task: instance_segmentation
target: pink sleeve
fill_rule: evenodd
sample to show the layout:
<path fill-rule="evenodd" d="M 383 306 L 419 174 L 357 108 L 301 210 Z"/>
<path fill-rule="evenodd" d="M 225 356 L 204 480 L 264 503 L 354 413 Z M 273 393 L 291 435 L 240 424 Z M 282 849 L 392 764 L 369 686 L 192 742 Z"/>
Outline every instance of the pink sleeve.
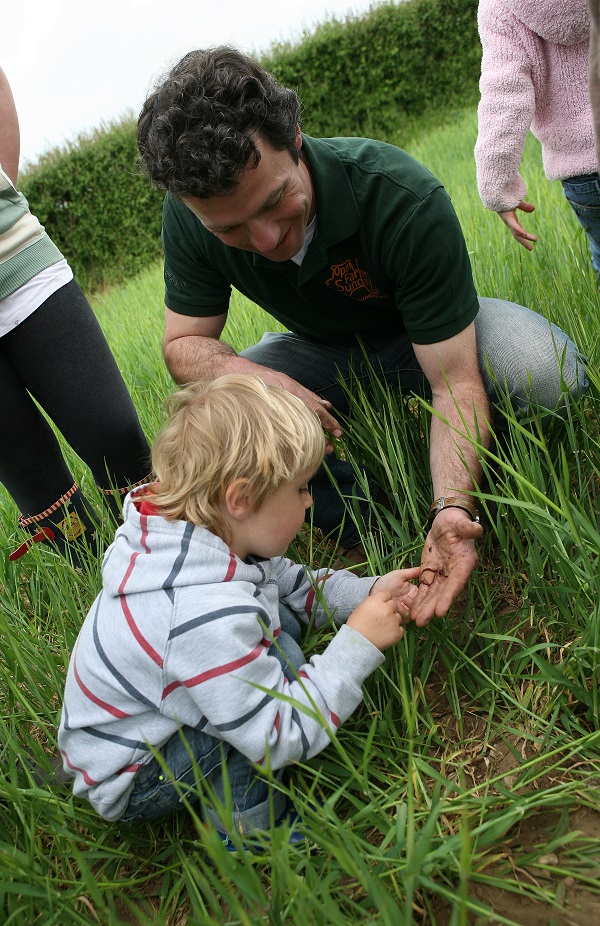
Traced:
<path fill-rule="evenodd" d="M 478 13 L 478 22 L 483 51 L 480 85 L 481 96 L 478 112 L 478 136 L 475 148 L 475 156 L 479 194 L 486 208 L 496 211 L 513 210 L 526 195 L 526 188 L 519 171 L 526 138 L 535 110 L 535 99 L 530 60 L 527 50 L 527 29 L 501 5 L 496 4 L 493 0 L 481 0 Z"/>

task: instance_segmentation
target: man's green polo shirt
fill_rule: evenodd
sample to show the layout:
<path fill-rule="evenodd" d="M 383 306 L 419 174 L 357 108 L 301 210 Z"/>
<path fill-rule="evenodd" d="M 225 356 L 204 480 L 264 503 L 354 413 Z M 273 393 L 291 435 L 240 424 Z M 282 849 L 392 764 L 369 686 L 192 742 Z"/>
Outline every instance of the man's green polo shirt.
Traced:
<path fill-rule="evenodd" d="M 399 148 L 374 140 L 358 138 L 315 139 L 303 135 L 303 145 L 314 186 L 317 228 L 300 268 L 293 261 L 273 262 L 259 255 L 229 247 L 205 229 L 198 218 L 179 200 L 167 194 L 163 212 L 163 245 L 165 257 L 166 305 L 174 312 L 192 316 L 213 316 L 228 312 L 231 285 L 278 319 L 284 326 L 309 340 L 338 344 L 350 342 L 357 335 L 407 332 L 412 342 L 424 344 L 445 340 L 467 327 L 477 315 L 478 302 L 465 243 L 455 211 L 442 185 L 428 170 Z"/>

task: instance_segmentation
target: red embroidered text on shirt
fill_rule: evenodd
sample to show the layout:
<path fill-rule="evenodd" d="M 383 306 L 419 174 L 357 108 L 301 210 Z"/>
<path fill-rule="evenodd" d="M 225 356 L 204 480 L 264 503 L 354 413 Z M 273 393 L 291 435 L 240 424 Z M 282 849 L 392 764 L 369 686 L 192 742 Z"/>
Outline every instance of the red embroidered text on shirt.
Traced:
<path fill-rule="evenodd" d="M 326 284 L 348 296 L 357 298 L 361 301 L 379 296 L 379 291 L 367 273 L 358 266 L 358 261 L 349 259 L 342 263 L 331 266 L 331 277 L 326 280 Z M 356 297 L 359 290 L 366 290 L 366 295 Z"/>

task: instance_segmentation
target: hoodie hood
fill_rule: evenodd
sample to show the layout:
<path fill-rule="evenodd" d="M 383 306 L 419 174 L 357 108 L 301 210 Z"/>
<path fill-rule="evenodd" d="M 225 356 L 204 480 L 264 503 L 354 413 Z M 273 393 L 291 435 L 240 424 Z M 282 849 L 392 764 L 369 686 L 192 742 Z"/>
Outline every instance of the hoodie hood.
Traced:
<path fill-rule="evenodd" d="M 141 487 L 127 497 L 123 509 L 124 523 L 117 531 L 113 542 L 105 554 L 102 569 L 104 594 L 113 597 L 150 593 L 161 589 L 171 599 L 176 588 L 195 587 L 228 580 L 258 582 L 265 576 L 260 560 L 244 562 L 238 559 L 225 542 L 207 530 L 185 521 L 168 521 L 159 514 L 142 513 L 153 509 L 146 504 L 139 510 L 145 487 Z M 186 555 L 198 546 L 198 555 Z M 174 561 L 174 551 L 179 548 L 180 554 Z"/>
<path fill-rule="evenodd" d="M 546 41 L 562 45 L 572 45 L 588 40 L 590 23 L 587 0 L 502 0 L 502 5 L 508 10 L 529 29 Z"/>

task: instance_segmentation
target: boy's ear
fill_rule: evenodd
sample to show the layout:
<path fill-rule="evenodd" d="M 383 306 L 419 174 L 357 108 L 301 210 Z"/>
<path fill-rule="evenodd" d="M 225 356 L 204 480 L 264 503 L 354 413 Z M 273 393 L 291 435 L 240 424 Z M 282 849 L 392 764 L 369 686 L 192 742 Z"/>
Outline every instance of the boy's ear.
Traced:
<path fill-rule="evenodd" d="M 249 480 L 244 477 L 239 477 L 230 484 L 225 491 L 224 504 L 229 515 L 236 520 L 241 520 L 248 516 L 253 510 L 251 499 Z"/>

